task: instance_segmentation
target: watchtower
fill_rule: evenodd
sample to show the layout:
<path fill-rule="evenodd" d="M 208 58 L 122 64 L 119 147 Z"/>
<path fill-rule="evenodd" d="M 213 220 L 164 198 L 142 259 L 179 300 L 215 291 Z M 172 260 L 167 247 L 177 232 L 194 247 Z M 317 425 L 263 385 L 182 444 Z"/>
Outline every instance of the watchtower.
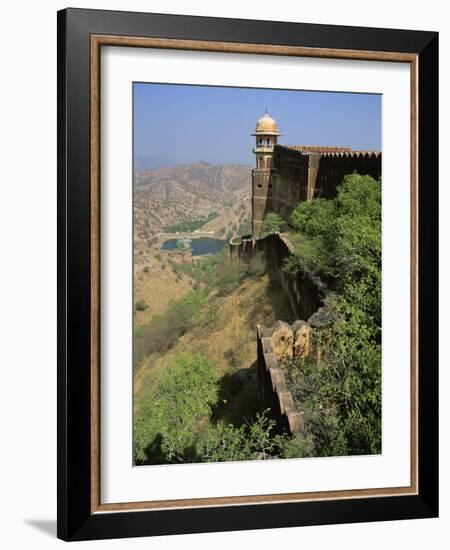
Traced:
<path fill-rule="evenodd" d="M 270 210 L 271 187 L 270 180 L 273 158 L 274 147 L 277 143 L 278 138 L 280 134 L 276 121 L 270 117 L 266 109 L 265 114 L 258 120 L 255 131 L 252 135 L 256 137 L 256 143 L 253 152 L 256 157 L 256 168 L 252 170 L 252 234 L 255 239 L 259 239 L 264 216 L 266 211 Z"/>

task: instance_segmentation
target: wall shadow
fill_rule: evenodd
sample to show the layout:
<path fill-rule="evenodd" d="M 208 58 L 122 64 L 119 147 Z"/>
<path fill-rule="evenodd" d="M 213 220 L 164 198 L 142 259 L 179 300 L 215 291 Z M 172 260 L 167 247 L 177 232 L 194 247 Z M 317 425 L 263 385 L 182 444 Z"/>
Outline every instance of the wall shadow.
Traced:
<path fill-rule="evenodd" d="M 25 524 L 30 526 L 55 539 L 57 535 L 57 524 L 56 519 L 26 519 L 24 522 Z"/>
<path fill-rule="evenodd" d="M 214 407 L 211 418 L 212 422 L 216 423 L 220 421 L 238 427 L 253 420 L 258 412 L 261 412 L 256 376 L 256 360 L 250 367 L 237 369 L 236 371 L 226 373 L 219 381 L 219 399 L 218 404 Z"/>

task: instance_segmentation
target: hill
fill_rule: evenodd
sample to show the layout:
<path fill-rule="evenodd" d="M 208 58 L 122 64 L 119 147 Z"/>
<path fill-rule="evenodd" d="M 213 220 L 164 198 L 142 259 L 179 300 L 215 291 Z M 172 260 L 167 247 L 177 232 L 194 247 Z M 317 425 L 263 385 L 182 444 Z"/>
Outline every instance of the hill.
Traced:
<path fill-rule="evenodd" d="M 238 287 L 223 295 L 218 295 L 216 291 L 212 291 L 205 302 L 202 318 L 208 321 L 196 324 L 178 339 L 173 347 L 168 352 L 148 354 L 140 364 L 134 377 L 135 404 L 137 408 L 154 383 L 155 376 L 166 367 L 168 360 L 182 352 L 193 354 L 200 353 L 213 363 L 220 377 L 223 401 L 217 412 L 217 416 L 228 421 L 241 423 L 244 417 L 250 418 L 255 412 L 257 399 L 255 382 L 256 370 L 255 362 L 256 358 L 255 331 L 258 323 L 269 326 L 281 318 L 289 322 L 293 320 L 288 297 L 278 284 L 271 282 L 268 274 L 256 277 L 247 277 Z"/>
<path fill-rule="evenodd" d="M 178 298 L 190 290 L 194 284 L 192 278 L 175 269 L 176 264 L 191 262 L 190 253 L 181 254 L 160 250 L 162 240 L 157 235 L 171 227 L 187 221 L 201 221 L 202 229 L 215 232 L 217 237 L 224 239 L 244 225 L 250 225 L 251 166 L 228 164 L 216 166 L 203 162 L 197 163 L 143 171 L 135 173 L 134 184 L 134 286 L 135 304 L 140 304 L 135 310 L 135 323 L 144 324 L 165 310 L 170 300 Z"/>
<path fill-rule="evenodd" d="M 250 215 L 251 167 L 245 165 L 227 164 L 216 166 L 203 162 L 198 162 L 192 164 L 169 167 L 137 172 L 134 179 L 134 190 L 135 240 L 148 240 L 155 234 L 176 223 L 201 218 L 206 218 L 213 212 L 217 214 L 215 224 L 208 230 L 216 230 L 225 234 L 234 226 L 249 220 Z"/>

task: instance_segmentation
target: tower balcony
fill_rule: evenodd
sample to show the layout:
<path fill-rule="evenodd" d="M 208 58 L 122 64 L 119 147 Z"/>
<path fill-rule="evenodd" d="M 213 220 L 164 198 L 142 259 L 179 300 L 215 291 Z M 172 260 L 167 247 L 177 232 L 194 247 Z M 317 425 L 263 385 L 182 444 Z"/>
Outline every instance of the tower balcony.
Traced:
<path fill-rule="evenodd" d="M 254 167 L 256 168 L 252 168 L 252 174 L 258 175 L 256 174 L 270 173 L 273 175 L 277 175 L 278 173 L 278 169 L 273 167 L 267 168 L 260 168 Z"/>
<path fill-rule="evenodd" d="M 274 153 L 273 152 L 274 148 L 273 145 L 271 146 L 258 146 L 254 148 L 252 150 L 254 154 Z"/>

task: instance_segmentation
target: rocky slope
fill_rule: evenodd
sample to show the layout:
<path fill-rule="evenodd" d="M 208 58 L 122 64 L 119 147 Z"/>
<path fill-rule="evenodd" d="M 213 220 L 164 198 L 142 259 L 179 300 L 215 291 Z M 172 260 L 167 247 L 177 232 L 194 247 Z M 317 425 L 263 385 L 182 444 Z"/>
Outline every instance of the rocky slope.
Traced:
<path fill-rule="evenodd" d="M 211 230 L 217 230 L 229 228 L 250 217 L 251 170 L 250 166 L 229 164 L 216 166 L 203 162 L 150 170 L 136 173 L 134 181 L 134 194 L 135 240 L 150 240 L 153 234 L 160 232 L 164 227 L 183 221 L 205 217 L 212 212 L 218 212 L 220 220 L 213 220 Z"/>

